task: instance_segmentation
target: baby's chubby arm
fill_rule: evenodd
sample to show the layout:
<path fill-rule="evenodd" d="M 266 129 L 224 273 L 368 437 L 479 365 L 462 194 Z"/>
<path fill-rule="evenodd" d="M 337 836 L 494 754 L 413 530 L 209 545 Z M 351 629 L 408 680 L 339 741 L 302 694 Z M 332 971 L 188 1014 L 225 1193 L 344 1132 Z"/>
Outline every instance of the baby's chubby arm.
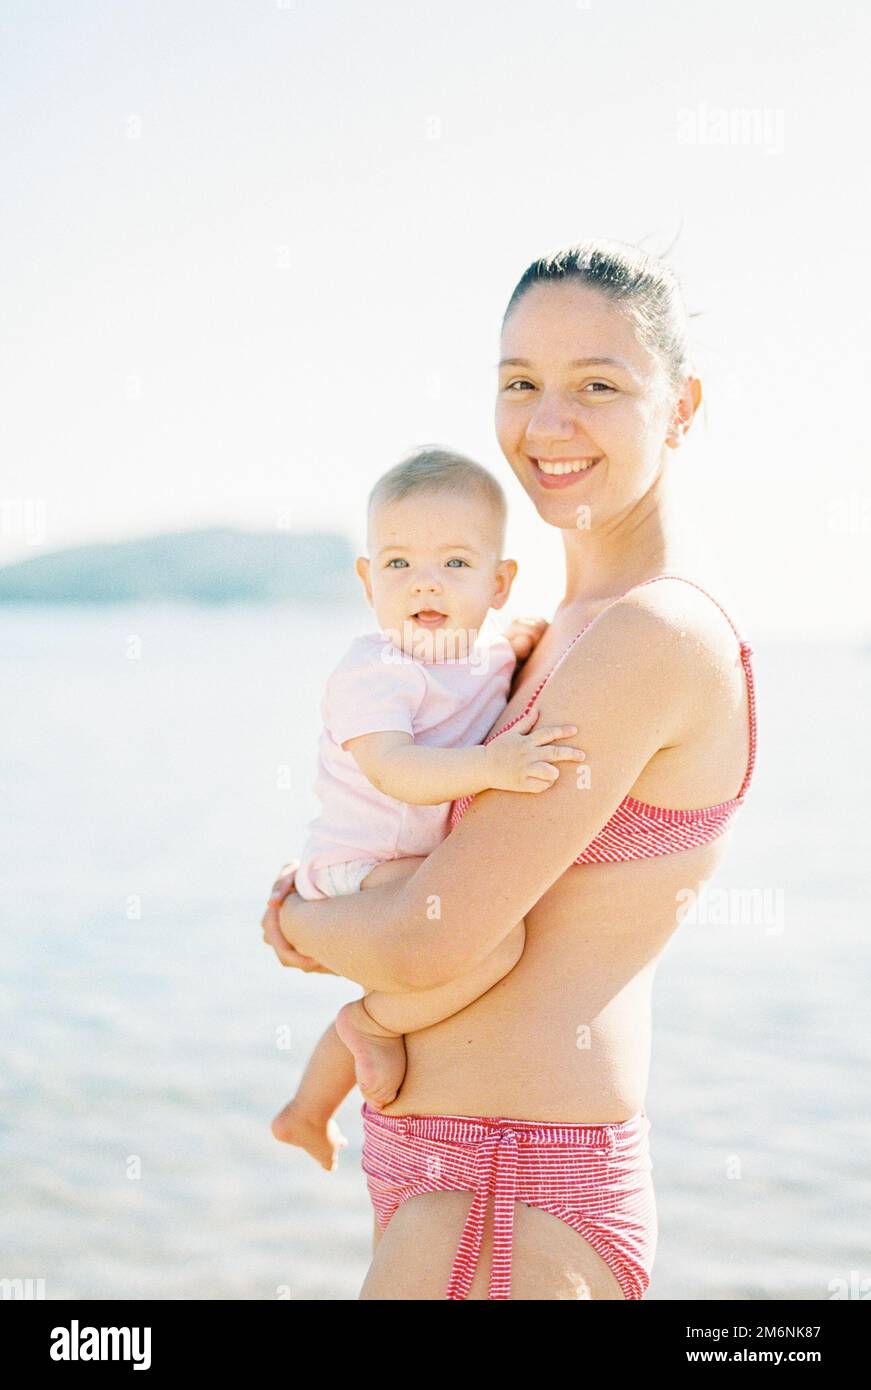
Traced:
<path fill-rule="evenodd" d="M 546 790 L 557 780 L 559 773 L 553 762 L 583 760 L 585 752 L 570 745 L 559 744 L 556 740 L 573 737 L 578 728 L 568 725 L 535 727 L 539 710 L 534 709 L 488 743 L 457 748 L 430 747 L 416 744 L 412 736 L 405 731 L 390 731 L 367 734 L 346 740 L 341 747 L 351 752 L 367 779 L 381 792 L 407 804 L 433 805 L 474 795 L 489 789 L 535 793 Z"/>

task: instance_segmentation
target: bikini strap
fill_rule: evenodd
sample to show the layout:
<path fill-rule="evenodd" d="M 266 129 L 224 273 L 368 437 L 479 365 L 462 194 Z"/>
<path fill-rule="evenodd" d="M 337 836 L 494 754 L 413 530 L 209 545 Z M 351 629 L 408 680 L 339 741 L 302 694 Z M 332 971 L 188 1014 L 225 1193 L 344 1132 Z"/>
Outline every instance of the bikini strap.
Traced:
<path fill-rule="evenodd" d="M 664 579 L 678 579 L 691 585 L 711 600 L 727 620 L 738 642 L 747 685 L 748 699 L 749 746 L 748 763 L 743 782 L 736 798 L 739 802 L 743 800 L 753 774 L 756 759 L 757 727 L 755 683 L 752 665 L 750 660 L 753 650 L 750 644 L 742 638 L 738 629 L 728 613 L 713 595 L 697 582 L 682 575 L 667 573 L 646 580 L 626 592 L 629 593 L 648 584 Z"/>

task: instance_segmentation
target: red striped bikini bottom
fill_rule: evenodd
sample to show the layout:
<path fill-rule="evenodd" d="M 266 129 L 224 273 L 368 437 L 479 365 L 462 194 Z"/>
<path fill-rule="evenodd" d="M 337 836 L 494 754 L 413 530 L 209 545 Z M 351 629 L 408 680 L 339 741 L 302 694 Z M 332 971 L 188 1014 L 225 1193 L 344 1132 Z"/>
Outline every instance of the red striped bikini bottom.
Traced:
<path fill-rule="evenodd" d="M 378 1222 L 383 1231 L 403 1201 L 418 1194 L 459 1189 L 474 1194 L 444 1297 L 455 1300 L 467 1298 L 478 1263 L 489 1199 L 493 1196 L 493 1240 L 488 1299 L 510 1299 L 514 1203 L 518 1201 L 549 1212 L 579 1232 L 610 1267 L 626 1299 L 641 1299 L 649 1286 L 657 1239 L 657 1219 L 649 1144 L 650 1121 L 644 1109 L 625 1121 L 598 1125 L 556 1124 L 499 1117 L 469 1117 L 454 1115 L 384 1115 L 362 1103 L 364 1135 L 362 1165 Z"/>

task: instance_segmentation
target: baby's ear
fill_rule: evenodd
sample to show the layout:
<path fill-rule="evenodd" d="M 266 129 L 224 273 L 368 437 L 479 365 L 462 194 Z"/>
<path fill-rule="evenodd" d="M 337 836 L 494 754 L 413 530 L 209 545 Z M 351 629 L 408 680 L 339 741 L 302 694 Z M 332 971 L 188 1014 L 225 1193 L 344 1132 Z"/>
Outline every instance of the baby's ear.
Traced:
<path fill-rule="evenodd" d="M 365 591 L 367 600 L 372 606 L 373 600 L 370 576 L 370 572 L 369 559 L 364 556 L 358 556 L 355 562 L 355 571 L 362 581 Z"/>
<path fill-rule="evenodd" d="M 492 609 L 499 609 L 504 606 L 510 594 L 511 588 L 517 572 L 517 561 L 509 558 L 500 561 L 497 566 L 495 580 L 494 594 L 491 604 Z"/>

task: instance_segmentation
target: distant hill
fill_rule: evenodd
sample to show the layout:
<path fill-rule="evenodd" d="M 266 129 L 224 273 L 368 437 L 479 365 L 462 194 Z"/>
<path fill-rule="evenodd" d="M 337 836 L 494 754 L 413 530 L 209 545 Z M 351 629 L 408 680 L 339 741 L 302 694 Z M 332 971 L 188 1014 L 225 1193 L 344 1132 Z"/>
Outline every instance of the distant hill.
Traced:
<path fill-rule="evenodd" d="M 209 604 L 244 601 L 263 603 L 299 599 L 310 601 L 356 597 L 360 586 L 353 569 L 354 554 L 347 538 L 334 532 L 256 532 L 227 527 L 215 527 L 111 543 L 89 544 L 37 555 L 0 568 L 0 602 L 77 603 L 106 603 L 136 600 L 188 600 Z"/>

